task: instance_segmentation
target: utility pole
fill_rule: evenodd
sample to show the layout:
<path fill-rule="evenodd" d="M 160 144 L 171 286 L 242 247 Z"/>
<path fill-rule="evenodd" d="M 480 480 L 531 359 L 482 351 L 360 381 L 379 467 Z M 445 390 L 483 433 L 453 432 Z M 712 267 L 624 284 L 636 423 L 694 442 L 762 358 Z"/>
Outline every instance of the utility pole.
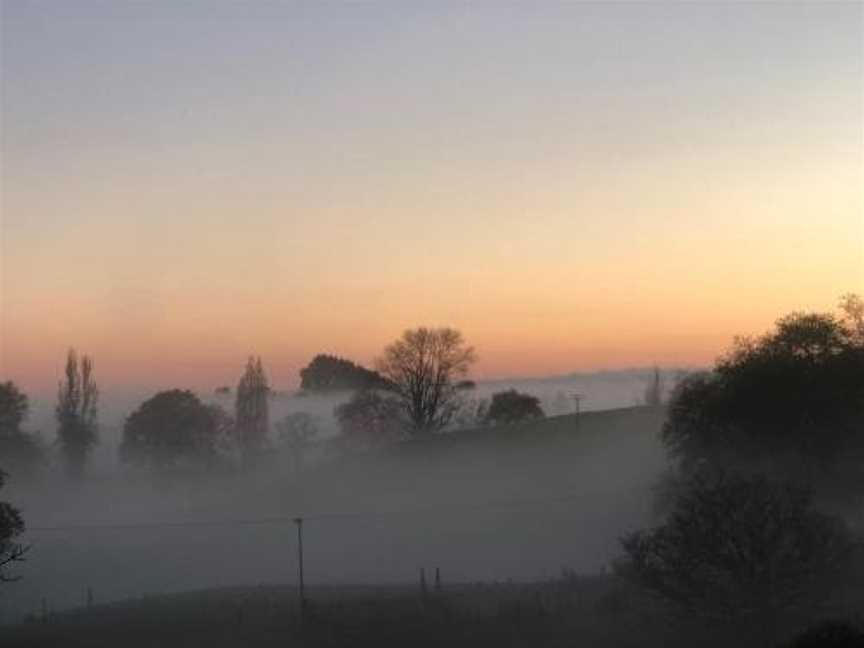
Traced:
<path fill-rule="evenodd" d="M 584 395 L 580 393 L 576 393 L 572 396 L 575 402 L 575 413 L 578 417 L 581 412 L 581 402 L 584 397 Z"/>
<path fill-rule="evenodd" d="M 303 562 L 303 532 L 302 534 L 303 521 L 303 517 L 297 517 L 293 520 L 297 527 L 298 553 L 298 584 L 299 604 L 300 624 L 303 625 L 305 613 L 305 596 Z"/>

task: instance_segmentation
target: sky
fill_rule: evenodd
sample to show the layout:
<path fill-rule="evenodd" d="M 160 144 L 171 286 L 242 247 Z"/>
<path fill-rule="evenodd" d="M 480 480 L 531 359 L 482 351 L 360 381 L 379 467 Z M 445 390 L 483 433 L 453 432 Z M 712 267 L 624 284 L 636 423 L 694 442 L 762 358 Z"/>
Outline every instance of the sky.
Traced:
<path fill-rule="evenodd" d="M 708 365 L 736 336 L 765 332 L 777 317 L 794 310 L 832 310 L 843 292 L 864 292 L 864 9 L 862 3 L 544 3 L 34 2 L 2 2 L 2 164 L 0 220 L 0 374 L 34 392 L 54 390 L 68 346 L 94 356 L 99 382 L 121 388 L 211 388 L 236 381 L 249 354 L 261 354 L 276 387 L 295 387 L 298 370 L 317 352 L 337 353 L 370 365 L 385 345 L 411 326 L 457 327 L 477 350 L 476 378 L 541 375 L 648 365 Z"/>

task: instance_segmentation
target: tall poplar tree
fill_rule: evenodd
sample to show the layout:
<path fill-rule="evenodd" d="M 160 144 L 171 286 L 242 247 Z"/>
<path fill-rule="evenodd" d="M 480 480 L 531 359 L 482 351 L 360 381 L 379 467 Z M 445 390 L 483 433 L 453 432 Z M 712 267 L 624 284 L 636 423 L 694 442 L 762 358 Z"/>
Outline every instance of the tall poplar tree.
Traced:
<path fill-rule="evenodd" d="M 260 453 L 266 442 L 269 426 L 269 405 L 268 398 L 270 390 L 267 378 L 260 357 L 250 357 L 236 389 L 235 414 L 238 439 L 244 459 L 247 463 Z"/>
<path fill-rule="evenodd" d="M 97 418 L 98 389 L 94 380 L 92 359 L 85 354 L 79 359 L 75 349 L 68 350 L 64 376 L 58 387 L 58 400 L 55 412 L 58 428 L 58 440 L 65 462 L 68 476 L 77 480 L 83 478 L 88 457 L 97 440 L 98 425 Z"/>

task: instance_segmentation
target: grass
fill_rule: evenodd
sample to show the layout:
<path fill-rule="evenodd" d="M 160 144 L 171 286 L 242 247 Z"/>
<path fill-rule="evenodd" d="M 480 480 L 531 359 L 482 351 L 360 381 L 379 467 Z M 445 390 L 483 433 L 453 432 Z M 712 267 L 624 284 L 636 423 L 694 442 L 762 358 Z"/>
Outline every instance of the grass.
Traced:
<path fill-rule="evenodd" d="M 423 595 L 417 587 L 365 587 L 315 588 L 310 590 L 303 624 L 299 618 L 296 590 L 284 586 L 211 590 L 137 599 L 109 605 L 66 612 L 0 629 L 0 646 L 25 648 L 126 646 L 132 648 L 153 646 L 293 646 L 315 648 L 374 646 L 378 648 L 446 646 L 450 647 L 583 646 L 683 646 L 696 639 L 703 646 L 713 645 L 711 635 L 677 623 L 661 606 L 611 576 L 573 577 L 531 585 L 510 583 L 455 585 Z"/>

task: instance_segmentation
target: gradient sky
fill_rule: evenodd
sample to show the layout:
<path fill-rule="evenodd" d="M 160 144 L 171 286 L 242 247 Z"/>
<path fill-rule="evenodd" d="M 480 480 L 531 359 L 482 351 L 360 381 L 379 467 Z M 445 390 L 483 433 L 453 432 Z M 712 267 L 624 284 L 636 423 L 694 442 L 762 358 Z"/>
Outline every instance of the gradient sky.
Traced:
<path fill-rule="evenodd" d="M 404 328 L 421 324 L 458 326 L 479 352 L 476 376 L 534 375 L 651 364 L 707 364 L 739 334 L 764 332 L 778 316 L 795 309 L 831 310 L 844 291 L 864 292 L 864 14 L 864 4 L 856 3 L 737 4 L 417 3 L 364 4 L 264 2 L 9 2 L 2 4 L 2 342 L 0 374 L 36 391 L 54 388 L 68 345 L 94 355 L 100 382 L 117 386 L 210 388 L 235 381 L 249 352 L 262 354 L 276 386 L 289 387 L 313 353 L 329 350 L 367 363 Z"/>

